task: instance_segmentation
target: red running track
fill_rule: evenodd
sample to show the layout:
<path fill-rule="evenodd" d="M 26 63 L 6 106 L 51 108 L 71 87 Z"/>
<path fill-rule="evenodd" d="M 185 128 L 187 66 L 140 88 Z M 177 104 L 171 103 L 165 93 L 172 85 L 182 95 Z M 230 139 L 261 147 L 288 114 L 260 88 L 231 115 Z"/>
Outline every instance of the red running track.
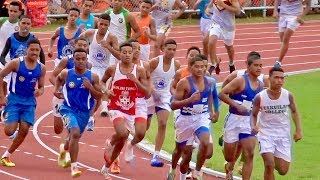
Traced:
<path fill-rule="evenodd" d="M 62 169 L 57 166 L 57 155 L 58 147 L 62 140 L 65 134 L 55 135 L 53 129 L 53 119 L 50 112 L 52 109 L 51 101 L 53 94 L 53 89 L 48 80 L 48 78 L 53 69 L 54 64 L 52 60 L 48 60 L 46 65 L 48 73 L 46 77 L 46 87 L 44 95 L 37 99 L 38 103 L 36 114 L 37 122 L 33 132 L 31 131 L 22 145 L 12 156 L 12 161 L 16 163 L 16 168 L 0 167 L 0 179 L 70 179 L 70 169 Z M 262 24 L 245 24 L 237 25 L 237 29 L 235 43 L 235 64 L 237 69 L 244 69 L 245 65 L 244 61 L 248 53 L 253 50 L 260 52 L 263 58 L 264 69 L 263 72 L 267 73 L 269 67 L 273 65 L 278 55 L 280 45 L 275 23 L 266 23 Z M 310 21 L 299 28 L 292 38 L 289 51 L 284 61 L 283 66 L 286 72 L 320 68 L 320 54 L 319 50 L 320 44 L 320 21 Z M 79 160 L 83 174 L 79 179 L 103 179 L 103 176 L 98 172 L 103 164 L 103 151 L 105 139 L 110 137 L 113 132 L 112 124 L 107 118 L 96 117 L 96 127 L 94 132 L 85 132 L 81 139 L 79 155 Z M 135 179 L 139 180 L 160 179 L 164 179 L 170 166 L 166 165 L 162 168 L 154 168 L 149 165 L 151 155 L 135 147 L 136 159 L 134 163 L 130 164 L 125 163 L 121 154 L 121 174 L 117 175 L 113 179 Z M 194 45 L 201 47 L 201 39 L 199 27 L 195 26 L 182 26 L 180 27 L 174 27 L 170 33 L 170 37 L 175 39 L 178 43 L 176 59 L 180 60 L 182 64 L 186 65 L 185 56 L 187 48 Z M 221 67 L 222 71 L 217 78 L 220 82 L 229 72 L 228 66 L 227 55 L 222 42 L 218 42 L 218 54 L 222 59 Z M 3 124 L 0 127 L 0 153 L 2 154 L 12 141 L 6 137 L 3 131 Z M 45 51 L 46 51 L 49 38 L 52 32 L 46 33 L 35 33 L 41 41 Z M 207 175 L 206 179 L 218 179 Z"/>

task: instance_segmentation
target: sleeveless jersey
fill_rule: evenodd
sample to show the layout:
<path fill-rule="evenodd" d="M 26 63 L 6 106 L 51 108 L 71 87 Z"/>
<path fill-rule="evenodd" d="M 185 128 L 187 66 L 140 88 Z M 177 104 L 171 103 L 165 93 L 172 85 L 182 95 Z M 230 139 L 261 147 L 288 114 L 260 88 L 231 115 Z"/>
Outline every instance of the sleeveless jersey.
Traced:
<path fill-rule="evenodd" d="M 14 23 L 10 23 L 8 19 L 0 26 L 0 52 L 2 52 L 5 46 L 7 40 L 14 32 L 18 32 L 19 28 L 18 23 L 18 21 Z M 7 59 L 9 59 L 9 55 L 6 55 Z"/>
<path fill-rule="evenodd" d="M 10 59 L 18 58 L 19 57 L 24 56 L 26 55 L 27 43 L 30 39 L 33 39 L 34 37 L 34 35 L 30 33 L 29 32 L 28 39 L 28 40 L 23 42 L 18 41 L 15 37 L 13 33 L 10 37 L 11 44 L 10 53 Z"/>
<path fill-rule="evenodd" d="M 94 104 L 94 100 L 91 95 L 90 91 L 86 88 L 84 87 L 83 82 L 83 78 L 87 78 L 92 84 L 92 74 L 90 70 L 86 70 L 85 74 L 80 75 L 76 74 L 74 67 L 73 69 L 68 70 L 68 75 L 62 90 L 64 97 L 64 105 L 65 105 L 75 110 L 85 111 L 89 111 L 93 108 Z"/>
<path fill-rule="evenodd" d="M 275 100 L 270 99 L 267 93 L 267 90 L 264 90 L 259 94 L 261 99 L 260 104 L 261 111 L 259 122 L 259 129 L 262 134 L 273 136 L 287 137 L 290 136 L 290 129 L 291 131 L 290 123 L 289 104 L 290 106 L 289 93 L 286 89 L 281 89 L 281 94 L 279 98 Z"/>
<path fill-rule="evenodd" d="M 116 68 L 112 83 L 112 88 L 115 95 L 115 96 L 111 97 L 110 101 L 109 106 L 108 105 L 109 110 L 117 110 L 129 115 L 135 115 L 136 104 L 137 92 L 137 88 L 135 83 L 129 79 L 128 79 L 126 75 L 122 74 L 120 70 L 120 63 L 118 63 L 117 65 L 116 63 Z M 136 73 L 137 75 L 136 69 L 137 65 L 134 65 L 132 72 L 133 75 L 137 76 Z"/>
<path fill-rule="evenodd" d="M 124 42 L 130 38 L 131 32 L 131 28 L 129 24 L 126 20 L 129 13 L 128 9 L 122 8 L 119 14 L 114 14 L 113 10 L 111 9 L 107 10 L 106 13 L 108 13 L 110 15 L 111 19 L 110 23 L 109 30 L 112 34 L 115 34 L 118 39 L 118 43 L 120 44 Z"/>
<path fill-rule="evenodd" d="M 210 19 L 210 17 L 206 15 L 205 11 L 207 6 L 210 2 L 210 0 L 203 0 L 199 3 L 198 7 L 200 11 L 200 15 L 201 17 L 206 19 Z"/>
<path fill-rule="evenodd" d="M 153 82 L 154 87 L 156 91 L 168 91 L 169 93 L 171 82 L 175 74 L 175 72 L 174 57 L 171 61 L 171 64 L 169 70 L 166 72 L 164 72 L 163 67 L 163 55 L 160 55 L 159 58 L 159 62 L 157 67 L 151 74 L 151 78 Z"/>
<path fill-rule="evenodd" d="M 151 16 L 154 18 L 156 25 L 157 29 L 159 26 L 166 25 L 171 25 L 173 21 L 169 20 L 169 16 L 172 14 L 172 10 L 175 3 L 175 0 L 154 0 L 154 4 L 158 4 L 155 9 L 151 12 Z"/>
<path fill-rule="evenodd" d="M 303 10 L 303 1 L 301 0 L 281 0 L 280 5 L 280 15 L 290 15 L 297 16 L 301 14 Z"/>
<path fill-rule="evenodd" d="M 89 61 L 92 65 L 94 67 L 106 68 L 109 66 L 109 62 L 111 54 L 109 50 L 101 46 L 97 41 L 97 36 L 98 30 L 95 30 L 95 31 L 92 42 L 91 43 L 89 47 Z M 109 32 L 110 31 L 107 31 L 103 39 L 104 41 L 108 38 Z"/>
<path fill-rule="evenodd" d="M 241 104 L 244 106 L 245 106 L 251 111 L 252 103 L 253 100 L 256 94 L 257 94 L 263 90 L 263 84 L 262 82 L 258 80 L 259 84 L 257 89 L 255 90 L 254 90 L 251 88 L 249 78 L 247 74 L 244 74 L 243 76 L 245 80 L 245 87 L 241 93 L 230 95 L 230 98 L 236 102 L 236 103 Z M 242 113 L 238 112 L 236 108 L 230 107 L 229 108 L 229 112 L 235 114 L 245 116 L 250 116 L 251 113 L 252 112 Z M 247 106 L 251 106 L 249 107 L 247 107 Z"/>
<path fill-rule="evenodd" d="M 212 19 L 214 23 L 219 24 L 222 29 L 228 31 L 234 31 L 235 29 L 235 14 L 223 8 L 219 7 L 215 4 L 213 4 L 213 9 L 212 7 L 213 14 L 211 18 Z M 231 4 L 228 0 L 224 2 L 227 3 L 225 4 L 231 5 Z"/>
<path fill-rule="evenodd" d="M 211 91 L 211 87 L 209 85 L 207 77 L 204 77 L 204 81 L 205 87 L 203 91 L 201 92 L 201 96 L 200 100 L 199 100 L 181 108 L 180 110 L 182 115 L 192 115 L 197 114 L 208 113 L 208 102 Z M 189 96 L 190 98 L 192 94 L 198 91 L 196 85 L 192 76 L 188 76 L 187 79 L 190 85 L 190 91 Z"/>
<path fill-rule="evenodd" d="M 137 39 L 140 44 L 147 44 L 149 43 L 149 39 L 144 33 L 145 29 L 149 29 L 150 21 L 151 21 L 151 17 L 152 16 L 148 15 L 147 16 L 143 18 L 138 21 L 137 19 L 139 15 L 138 13 L 136 16 L 136 18 L 137 24 L 140 30 L 141 34 L 139 38 Z M 133 35 L 133 31 L 132 34 L 130 35 Z"/>
<path fill-rule="evenodd" d="M 77 19 L 76 24 L 78 26 L 84 25 L 85 29 L 92 29 L 96 28 L 94 26 L 94 17 L 90 12 L 89 18 L 85 21 L 81 19 L 80 18 L 80 17 Z"/>
<path fill-rule="evenodd" d="M 246 70 L 237 70 L 237 77 L 244 76 L 242 75 L 246 74 Z M 262 75 L 258 76 L 258 80 L 262 82 L 265 82 L 263 81 L 264 77 L 264 74 L 260 74 Z"/>
<path fill-rule="evenodd" d="M 185 67 L 181 69 L 182 71 L 180 78 L 181 79 L 186 77 L 190 75 L 190 73 L 188 69 L 188 67 Z"/>
<path fill-rule="evenodd" d="M 81 29 L 79 27 L 78 29 L 74 35 L 71 39 L 67 39 L 64 34 L 64 30 L 65 28 L 61 26 L 60 28 L 59 39 L 57 44 L 58 54 L 58 59 L 62 59 L 62 58 L 67 56 L 71 54 L 73 54 L 73 50 L 75 45 L 74 43 L 74 39 L 78 38 L 81 33 Z"/>
<path fill-rule="evenodd" d="M 21 96 L 28 97 L 34 97 L 35 86 L 37 82 L 41 75 L 41 64 L 38 60 L 36 67 L 33 69 L 28 69 L 25 62 L 24 57 L 20 57 L 20 63 L 19 68 L 17 72 L 12 72 L 12 75 L 9 88 L 10 93 L 13 93 Z"/>

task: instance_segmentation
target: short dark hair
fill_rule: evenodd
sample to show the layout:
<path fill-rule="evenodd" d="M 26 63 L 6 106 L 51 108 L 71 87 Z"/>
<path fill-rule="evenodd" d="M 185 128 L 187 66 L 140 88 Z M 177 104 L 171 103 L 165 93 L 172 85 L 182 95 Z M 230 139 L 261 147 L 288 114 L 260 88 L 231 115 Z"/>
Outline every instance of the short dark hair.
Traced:
<path fill-rule="evenodd" d="M 126 42 L 121 43 L 119 47 L 120 52 L 122 48 L 128 46 L 132 48 L 132 44 L 130 42 L 126 41 Z"/>
<path fill-rule="evenodd" d="M 18 1 L 13 1 L 9 3 L 9 5 L 14 6 L 18 6 L 20 11 L 24 10 L 23 9 L 22 4 Z"/>
<path fill-rule="evenodd" d="M 201 61 L 202 63 L 203 61 L 203 59 L 197 56 L 193 57 L 189 62 L 189 65 L 192 66 L 196 63 L 195 62 Z"/>
<path fill-rule="evenodd" d="M 142 2 L 150 4 L 152 7 L 153 4 L 151 0 L 142 0 Z"/>
<path fill-rule="evenodd" d="M 70 8 L 68 11 L 68 15 L 70 12 L 71 11 L 77 11 L 80 15 L 80 10 L 78 8 L 74 7 Z"/>
<path fill-rule="evenodd" d="M 31 21 L 31 17 L 27 15 L 21 15 L 20 17 L 20 21 L 25 18 L 30 19 Z"/>
<path fill-rule="evenodd" d="M 276 66 L 277 67 L 272 67 L 269 71 L 269 77 L 271 77 L 272 76 L 274 72 L 283 72 L 284 74 L 284 70 L 280 67 Z"/>
<path fill-rule="evenodd" d="M 191 52 L 189 51 L 195 50 L 199 52 L 200 55 L 201 53 L 201 51 L 199 47 L 195 46 L 190 46 L 192 47 L 188 48 L 187 53 L 188 54 Z"/>
<path fill-rule="evenodd" d="M 137 42 L 138 44 L 138 40 L 136 39 L 130 39 L 126 42 L 132 43 Z"/>
<path fill-rule="evenodd" d="M 209 61 L 208 60 L 207 56 L 203 54 L 200 54 L 195 57 L 199 57 L 203 60 Z"/>
<path fill-rule="evenodd" d="M 166 46 L 170 44 L 177 45 L 176 41 L 173 39 L 168 39 L 164 42 L 164 46 Z"/>
<path fill-rule="evenodd" d="M 28 47 L 32 44 L 38 44 L 40 47 L 41 49 L 41 44 L 39 40 L 36 38 L 31 38 L 31 39 L 27 41 L 27 47 Z"/>
<path fill-rule="evenodd" d="M 105 13 L 101 14 L 99 17 L 99 19 L 103 19 L 109 21 L 109 23 L 111 19 L 109 14 Z"/>
<path fill-rule="evenodd" d="M 83 37 L 79 37 L 75 39 L 75 44 L 79 43 L 78 42 L 78 41 L 83 40 L 83 41 L 87 41 L 87 39 Z"/>
<path fill-rule="evenodd" d="M 75 53 L 80 52 L 85 52 L 87 55 L 87 50 L 86 50 L 82 48 L 77 48 L 75 49 L 74 49 L 73 53 L 75 56 Z"/>
<path fill-rule="evenodd" d="M 253 61 L 261 59 L 261 55 L 257 52 L 255 51 L 253 51 L 249 53 L 247 57 L 247 64 L 250 66 L 253 62 Z"/>

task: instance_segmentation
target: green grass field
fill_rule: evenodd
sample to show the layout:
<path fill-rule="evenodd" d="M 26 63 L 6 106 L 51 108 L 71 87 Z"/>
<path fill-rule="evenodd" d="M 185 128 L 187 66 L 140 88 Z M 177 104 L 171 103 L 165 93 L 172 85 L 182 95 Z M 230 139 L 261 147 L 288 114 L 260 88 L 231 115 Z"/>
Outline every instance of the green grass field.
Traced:
<path fill-rule="evenodd" d="M 320 155 L 318 154 L 320 150 L 320 138 L 319 134 L 320 124 L 318 120 L 317 108 L 320 103 L 320 97 L 317 92 L 320 92 L 320 86 L 318 85 L 320 77 L 320 71 L 311 73 L 291 76 L 287 77 L 285 87 L 295 95 L 296 100 L 301 116 L 303 128 L 303 139 L 299 142 L 293 144 L 293 161 L 288 175 L 283 177 L 277 175 L 276 179 L 286 180 L 301 179 L 320 179 L 320 168 L 319 164 L 320 160 Z M 221 111 L 219 122 L 213 125 L 214 143 L 214 156 L 207 162 L 207 166 L 216 170 L 223 172 L 224 168 L 223 165 L 225 161 L 222 154 L 221 148 L 218 144 L 217 139 L 221 134 L 225 116 L 228 108 L 223 104 Z M 171 153 L 174 147 L 174 133 L 172 115 L 168 122 L 168 126 L 166 135 L 166 139 L 164 144 L 163 149 Z M 263 179 L 263 160 L 258 152 L 258 148 L 256 145 L 256 151 L 254 163 L 254 167 L 252 179 L 255 180 Z M 157 122 L 154 118 L 152 124 L 146 138 L 152 142 L 154 142 L 155 135 L 157 130 Z"/>

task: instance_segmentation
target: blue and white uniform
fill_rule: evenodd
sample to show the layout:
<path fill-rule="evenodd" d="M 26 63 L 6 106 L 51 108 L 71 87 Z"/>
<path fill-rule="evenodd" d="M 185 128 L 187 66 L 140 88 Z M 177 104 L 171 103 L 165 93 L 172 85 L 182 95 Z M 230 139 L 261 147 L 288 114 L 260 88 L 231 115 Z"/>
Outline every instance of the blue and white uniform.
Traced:
<path fill-rule="evenodd" d="M 63 87 L 64 102 L 60 109 L 60 112 L 65 123 L 66 123 L 66 127 L 70 130 L 72 128 L 79 128 L 82 134 L 89 120 L 90 112 L 94 105 L 94 100 L 89 90 L 83 86 L 83 79 L 86 78 L 92 83 L 92 74 L 90 70 L 86 70 L 85 74 L 80 75 L 76 74 L 75 69 L 69 69 L 66 81 Z"/>
<path fill-rule="evenodd" d="M 36 104 L 36 100 L 34 95 L 35 87 L 42 73 L 41 68 L 41 64 L 39 61 L 34 69 L 29 69 L 26 65 L 24 57 L 20 57 L 20 63 L 19 68 L 17 72 L 12 72 L 12 75 L 9 87 L 8 103 L 4 110 L 4 111 L 7 116 L 7 120 L 4 122 L 7 124 L 14 122 L 24 121 L 31 125 L 34 125 L 34 120 Z"/>
<path fill-rule="evenodd" d="M 240 104 L 248 109 L 247 113 L 242 113 L 238 112 L 236 108 L 230 107 L 229 108 L 229 112 L 227 116 L 225 121 L 224 132 L 224 141 L 227 143 L 234 143 L 240 140 L 248 137 L 251 136 L 251 131 L 250 118 L 252 106 L 252 102 L 256 94 L 257 94 L 263 90 L 263 84 L 262 82 L 258 80 L 259 84 L 257 89 L 255 91 L 251 88 L 249 79 L 248 74 L 244 74 L 243 76 L 245 80 L 245 87 L 242 92 L 238 93 L 239 94 L 230 95 L 230 98 L 237 103 Z"/>
<path fill-rule="evenodd" d="M 211 93 L 211 85 L 209 85 L 209 81 L 207 77 L 204 77 L 205 85 L 205 89 L 201 92 L 201 96 L 200 100 L 183 107 L 180 110 L 180 114 L 177 118 L 175 122 L 176 136 L 176 142 L 182 145 L 192 145 L 195 140 L 195 138 L 204 132 L 210 133 L 210 121 L 208 117 L 209 109 L 209 97 Z M 198 91 L 196 85 L 192 76 L 188 76 L 187 79 L 190 85 L 190 92 L 188 96 L 189 97 L 194 93 Z"/>
<path fill-rule="evenodd" d="M 74 35 L 71 39 L 68 39 L 66 38 L 64 33 L 65 27 L 62 27 L 61 25 L 60 30 L 59 39 L 57 44 L 58 54 L 57 58 L 55 60 L 55 66 L 57 66 L 62 58 L 63 58 L 69 55 L 73 54 L 73 52 L 75 44 L 74 40 L 79 37 L 80 33 L 81 35 L 81 30 L 79 27 L 78 29 Z"/>
<path fill-rule="evenodd" d="M 19 57 L 24 56 L 26 55 L 27 43 L 29 40 L 34 38 L 36 37 L 32 34 L 29 34 L 28 39 L 28 40 L 23 42 L 19 41 L 15 38 L 14 34 L 13 33 L 10 37 L 11 44 L 10 53 L 10 59 L 18 58 Z"/>

